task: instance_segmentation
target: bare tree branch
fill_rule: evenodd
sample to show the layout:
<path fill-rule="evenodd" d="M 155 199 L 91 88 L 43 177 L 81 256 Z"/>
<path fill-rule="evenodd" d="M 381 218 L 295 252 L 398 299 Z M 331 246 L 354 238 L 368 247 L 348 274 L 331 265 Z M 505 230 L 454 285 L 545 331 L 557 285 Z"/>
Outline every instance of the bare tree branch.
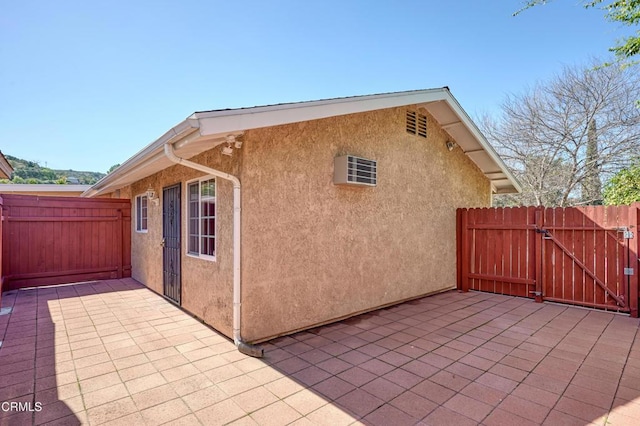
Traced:
<path fill-rule="evenodd" d="M 502 115 L 497 119 L 486 117 L 480 120 L 481 128 L 523 184 L 524 190 L 522 195 L 504 197 L 500 202 L 508 204 L 563 206 L 579 204 L 599 203 L 602 198 L 602 183 L 616 172 L 630 164 L 632 154 L 640 151 L 640 112 L 635 103 L 640 97 L 640 81 L 636 67 L 598 66 L 600 60 L 594 60 L 585 67 L 567 67 L 548 82 L 536 85 L 520 95 L 508 95 L 502 105 Z"/>

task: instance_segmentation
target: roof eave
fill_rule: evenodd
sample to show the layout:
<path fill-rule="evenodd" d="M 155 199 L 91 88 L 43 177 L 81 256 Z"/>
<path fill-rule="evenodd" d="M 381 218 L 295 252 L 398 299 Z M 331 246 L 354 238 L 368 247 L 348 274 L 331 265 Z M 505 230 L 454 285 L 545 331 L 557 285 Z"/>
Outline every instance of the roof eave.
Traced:
<path fill-rule="evenodd" d="M 473 121 L 462 107 L 454 96 L 450 92 L 448 88 L 445 88 L 448 97 L 448 101 L 453 105 L 454 109 L 466 126 L 471 132 L 482 147 L 496 164 L 497 164 L 513 186 L 513 191 L 507 192 L 509 190 L 496 191 L 496 193 L 521 193 L 522 189 L 521 185 L 504 162 L 500 157 Z"/>
<path fill-rule="evenodd" d="M 160 158 L 164 158 L 163 147 L 166 142 L 173 140 L 192 133 L 199 126 L 197 121 L 191 116 L 175 126 L 127 160 L 110 173 L 105 176 L 92 186 L 81 194 L 82 197 L 91 197 L 104 194 L 116 189 L 118 182 L 124 179 L 131 173 L 145 164 L 152 163 Z"/>
<path fill-rule="evenodd" d="M 167 142 L 175 142 L 186 137 L 196 131 L 200 139 L 259 128 L 288 124 L 362 112 L 412 105 L 425 105 L 444 101 L 453 112 L 459 117 L 460 121 L 490 158 L 492 163 L 502 175 L 499 180 L 504 181 L 505 176 L 508 181 L 506 185 L 496 186 L 493 192 L 520 192 L 521 188 L 518 182 L 446 86 L 441 88 L 322 100 L 237 109 L 197 112 L 170 130 L 129 159 L 81 195 L 87 197 L 104 194 L 127 185 L 134 178 L 141 178 L 140 168 L 153 164 L 164 158 L 163 145 Z M 203 149 L 210 149 L 213 145 L 203 145 Z M 488 172 L 478 165 L 485 174 Z M 157 168 L 162 164 L 157 162 Z"/>

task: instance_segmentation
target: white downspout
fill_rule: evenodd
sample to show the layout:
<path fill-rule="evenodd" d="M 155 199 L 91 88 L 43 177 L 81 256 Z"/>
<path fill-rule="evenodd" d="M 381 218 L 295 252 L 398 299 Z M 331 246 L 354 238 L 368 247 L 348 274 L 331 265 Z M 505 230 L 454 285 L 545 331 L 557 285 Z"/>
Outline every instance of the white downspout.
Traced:
<path fill-rule="evenodd" d="M 248 355 L 256 357 L 262 357 L 263 353 L 262 349 L 248 344 L 242 341 L 241 331 L 241 185 L 239 180 L 236 176 L 178 157 L 175 153 L 173 144 L 169 141 L 164 144 L 164 152 L 167 158 L 173 162 L 232 182 L 233 186 L 233 336 L 234 342 L 240 351 Z"/>

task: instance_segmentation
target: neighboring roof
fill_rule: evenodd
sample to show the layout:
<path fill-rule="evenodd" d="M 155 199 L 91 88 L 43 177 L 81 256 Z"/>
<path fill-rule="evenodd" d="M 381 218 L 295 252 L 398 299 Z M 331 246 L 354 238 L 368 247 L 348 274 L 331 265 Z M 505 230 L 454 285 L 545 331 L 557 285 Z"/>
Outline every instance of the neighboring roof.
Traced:
<path fill-rule="evenodd" d="M 9 179 L 13 171 L 12 167 L 4 156 L 0 150 L 0 178 L 5 179 Z"/>
<path fill-rule="evenodd" d="M 91 188 L 91 185 L 74 185 L 52 184 L 0 184 L 0 194 L 23 194 L 27 195 L 31 194 L 38 195 L 79 195 Z"/>
<path fill-rule="evenodd" d="M 91 187 L 83 196 L 90 197 L 114 191 L 173 165 L 164 155 L 163 147 L 166 142 L 174 143 L 176 155 L 187 159 L 223 143 L 228 134 L 241 134 L 247 130 L 274 126 L 383 109 L 412 105 L 425 108 L 454 140 L 462 150 L 483 172 L 491 182 L 493 191 L 497 193 L 521 192 L 520 185 L 468 115 L 446 87 L 441 88 L 360 96 L 242 108 L 196 112 L 140 151 Z"/>

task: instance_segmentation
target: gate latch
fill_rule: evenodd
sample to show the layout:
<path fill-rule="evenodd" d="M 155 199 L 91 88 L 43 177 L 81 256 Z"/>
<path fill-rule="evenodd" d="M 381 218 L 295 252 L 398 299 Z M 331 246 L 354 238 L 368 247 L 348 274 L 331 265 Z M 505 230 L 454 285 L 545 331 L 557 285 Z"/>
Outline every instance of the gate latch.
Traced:
<path fill-rule="evenodd" d="M 623 238 L 626 239 L 632 239 L 634 238 L 634 234 L 633 231 L 629 230 L 624 230 L 623 233 Z"/>
<path fill-rule="evenodd" d="M 626 276 L 630 276 L 634 275 L 634 268 L 624 268 L 624 275 Z"/>
<path fill-rule="evenodd" d="M 543 234 L 543 239 L 552 239 L 552 237 L 550 235 L 549 230 L 536 228 L 535 232 L 541 234 Z"/>

